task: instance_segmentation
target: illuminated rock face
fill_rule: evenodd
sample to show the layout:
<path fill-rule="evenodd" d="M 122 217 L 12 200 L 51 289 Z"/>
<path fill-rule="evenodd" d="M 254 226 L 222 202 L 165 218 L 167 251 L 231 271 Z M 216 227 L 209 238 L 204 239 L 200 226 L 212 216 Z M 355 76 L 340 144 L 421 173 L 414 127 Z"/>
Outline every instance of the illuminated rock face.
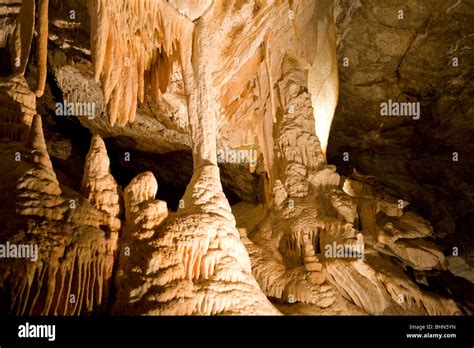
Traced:
<path fill-rule="evenodd" d="M 18 67 L 15 75 L 0 81 L 0 98 L 6 98 L 19 114 L 5 121 L 3 137 L 15 142 L 4 155 L 24 154 L 15 166 L 3 185 L 15 187 L 15 213 L 5 227 L 4 235 L 16 243 L 29 243 L 39 246 L 38 261 L 13 260 L 1 264 L 0 285 L 11 301 L 5 310 L 20 314 L 79 315 L 97 313 L 137 315 L 425 314 L 461 314 L 454 300 L 420 289 L 416 282 L 426 282 L 422 272 L 446 269 L 445 257 L 435 244 L 427 240 L 434 233 L 428 221 L 400 206 L 396 198 L 378 192 L 367 178 L 356 173 L 344 178 L 326 160 L 325 154 L 338 94 L 338 77 L 332 1 L 211 1 L 91 0 L 76 9 L 89 23 L 90 50 L 72 39 L 75 51 L 85 52 L 81 63 L 70 63 L 57 48 L 49 51 L 50 69 L 66 102 L 94 104 L 95 114 L 77 118 L 94 133 L 85 161 L 82 180 L 76 189 L 60 184 L 43 133 L 42 118 L 36 114 L 34 100 L 23 75 L 27 74 L 26 62 Z M 174 150 L 190 150 L 193 162 L 191 177 L 175 213 L 159 195 L 165 189 L 150 170 L 143 172 L 120 187 L 111 171 L 111 152 L 102 138 L 113 136 L 127 138 L 140 150 L 162 153 Z M 221 181 L 221 162 L 247 168 L 258 180 L 263 195 L 261 204 L 240 203 L 231 207 Z M 35 89 L 38 96 L 45 92 L 45 25 L 49 10 L 51 37 L 60 47 L 67 41 L 56 33 L 62 25 L 55 2 L 41 1 L 39 12 L 38 65 Z M 34 22 L 34 1 L 24 1 L 16 32 L 14 57 L 29 53 Z M 404 271 L 404 267 L 419 272 L 415 280 Z"/>

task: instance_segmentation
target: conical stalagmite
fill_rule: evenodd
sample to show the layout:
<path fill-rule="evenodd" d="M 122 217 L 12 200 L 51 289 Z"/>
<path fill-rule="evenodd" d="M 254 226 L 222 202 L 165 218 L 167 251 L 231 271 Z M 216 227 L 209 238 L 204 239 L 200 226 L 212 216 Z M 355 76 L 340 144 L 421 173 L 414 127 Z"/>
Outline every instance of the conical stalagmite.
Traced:
<path fill-rule="evenodd" d="M 134 178 L 126 188 L 124 193 L 125 219 L 129 225 L 138 227 L 138 231 L 145 229 L 151 230 L 159 226 L 164 219 L 168 216 L 168 211 L 166 202 L 155 199 L 158 189 L 158 184 L 154 176 L 151 172 L 145 172 Z"/>
<path fill-rule="evenodd" d="M 16 30 L 10 41 L 14 75 L 0 79 L 0 155 L 8 170 L 0 171 L 0 187 L 5 193 L 0 203 L 0 235 L 12 243 L 39 246 L 33 260 L 2 259 L 0 263 L 0 308 L 21 315 L 276 315 L 451 315 L 460 314 L 461 300 L 432 281 L 443 280 L 447 265 L 431 223 L 406 208 L 406 201 L 378 190 L 378 182 L 356 173 L 340 177 L 334 165 L 328 165 L 325 154 L 338 97 L 338 67 L 341 62 L 342 83 L 351 93 L 338 112 L 362 121 L 330 133 L 358 148 L 388 147 L 424 134 L 411 119 L 407 127 L 395 127 L 402 118 L 361 118 L 360 111 L 370 104 L 377 109 L 380 97 L 390 93 L 402 96 L 405 72 L 414 73 L 410 56 L 425 49 L 408 50 L 402 39 L 382 56 L 399 64 L 400 79 L 381 79 L 367 70 L 355 71 L 368 64 L 359 64 L 380 55 L 372 46 L 388 46 L 380 32 L 366 55 L 346 40 L 358 32 L 352 19 L 373 10 L 358 2 L 319 0 L 270 1 L 154 0 L 90 0 L 86 1 L 8 0 L 9 13 L 18 13 Z M 434 20 L 427 20 L 426 35 L 412 38 L 424 21 L 405 21 L 402 29 L 387 24 L 381 29 L 402 32 L 408 46 L 423 48 L 440 17 L 434 13 L 424 13 Z M 460 1 L 454 6 L 438 7 L 454 21 L 464 20 L 465 2 Z M 81 139 L 87 138 L 75 120 L 94 134 L 86 158 L 77 159 L 82 152 Z M 449 111 L 453 94 L 447 93 L 430 111 Z M 38 40 L 30 53 L 35 17 L 35 2 L 39 7 Z M 58 88 L 45 88 L 47 59 Z M 353 153 L 347 165 L 364 165 L 367 153 Z M 47 121 L 43 133 L 42 118 L 36 114 L 36 99 L 28 84 L 43 97 L 37 103 Z M 399 157 L 384 169 L 398 182 Z M 355 128 L 366 129 L 363 122 L 386 131 L 363 134 Z M 353 100 L 360 92 L 370 97 L 360 108 Z M 35 57 L 39 69 L 26 69 L 29 56 Z M 56 102 L 57 116 L 73 113 L 72 119 L 49 116 Z M 50 50 L 48 55 L 48 5 L 51 10 Z M 84 37 L 84 24 L 91 22 L 90 43 Z M 78 11 L 75 22 L 64 17 L 68 10 Z M 465 74 L 463 50 L 459 50 L 461 64 L 455 68 Z M 82 180 L 77 174 L 77 164 L 85 160 Z M 134 152 L 132 158 L 118 156 L 121 150 Z M 442 224 L 455 226 L 452 214 Z M 109 154 L 101 136 L 110 139 Z M 345 148 L 333 143 L 330 153 Z M 125 186 L 123 193 L 111 170 Z M 460 77 L 453 88 L 465 87 Z M 348 58 L 337 62 L 339 50 Z M 459 216 L 469 213 L 461 203 Z M 0 16 L 5 17 L 4 5 L 0 3 Z M 434 169 L 435 176 L 442 177 L 442 171 Z M 94 112 L 86 112 L 87 106 L 94 106 Z M 389 162 L 375 158 L 375 164 Z M 202 334 L 212 336 L 212 328 Z M 457 194 L 467 189 L 461 185 Z"/>
<path fill-rule="evenodd" d="M 116 293 L 114 304 L 112 309 L 115 314 L 143 313 L 147 310 L 146 306 L 140 305 L 141 293 L 147 289 L 148 284 L 144 283 L 144 276 L 140 270 L 146 269 L 146 262 L 152 257 L 150 244 L 151 240 L 166 221 L 169 213 L 166 202 L 155 199 L 158 189 L 158 184 L 152 172 L 145 172 L 135 177 L 124 190 L 125 223 L 121 232 L 121 250 L 119 256 L 115 281 Z"/>
<path fill-rule="evenodd" d="M 28 146 L 31 150 L 31 157 L 26 157 L 31 167 L 19 180 L 16 205 L 17 211 L 28 223 L 25 231 L 19 231 L 11 242 L 21 244 L 37 246 L 32 261 L 16 260 L 0 264 L 0 284 L 6 289 L 10 289 L 6 294 L 9 298 L 10 312 L 20 315 L 76 315 L 97 313 L 103 310 L 107 302 L 120 224 L 120 220 L 105 211 L 97 210 L 77 193 L 62 192 L 48 154 L 42 127 L 41 116 L 36 115 L 33 120 Z M 99 152 L 99 158 L 104 159 L 104 154 Z M 91 148 L 102 150 L 100 145 Z M 100 168 L 97 173 L 104 174 Z"/>
<path fill-rule="evenodd" d="M 19 184 L 18 188 L 25 189 L 29 189 L 44 193 L 45 194 L 58 196 L 62 193 L 48 153 L 46 143 L 44 137 L 41 116 L 37 113 L 33 119 L 29 138 L 28 142 L 28 146 L 31 150 L 32 159 L 35 166 L 32 170 L 32 175 L 26 180 Z"/>
<path fill-rule="evenodd" d="M 99 135 L 94 135 L 92 139 L 89 151 L 87 155 L 82 182 L 81 189 L 82 194 L 90 201 L 93 206 L 99 210 L 104 211 L 112 217 L 118 218 L 121 212 L 121 193 L 118 185 L 110 172 L 110 162 L 104 142 Z"/>
<path fill-rule="evenodd" d="M 214 65 L 207 66 L 208 58 L 218 59 L 214 51 L 218 46 L 209 47 L 206 42 L 211 41 L 212 30 L 199 30 L 192 36 L 194 25 L 163 1 L 151 2 L 137 1 L 130 7 L 114 8 L 120 13 L 117 26 L 128 32 L 133 27 L 130 22 L 120 23 L 121 17 L 142 20 L 133 13 L 142 5 L 150 6 L 149 13 L 153 19 L 143 27 L 152 26 L 158 33 L 159 40 L 148 42 L 153 60 L 146 53 L 142 58 L 148 63 L 145 69 L 150 71 L 151 89 L 155 99 L 166 89 L 172 69 L 170 58 L 179 47 L 178 58 L 182 65 L 193 143 L 194 174 L 182 200 L 184 207 L 168 218 L 164 227 L 156 226 L 154 230 L 141 234 L 136 233 L 127 243 L 132 256 L 125 258 L 118 270 L 119 279 L 134 279 L 120 287 L 115 308 L 117 312 L 140 314 L 165 315 L 210 315 L 229 314 L 274 315 L 279 313 L 262 292 L 252 275 L 249 257 L 239 237 L 228 201 L 223 192 L 217 165 L 216 146 L 217 131 L 215 113 L 217 100 L 211 88 Z M 147 209 L 155 192 L 152 175 L 143 174 L 132 181 L 125 191 L 125 199 L 127 227 L 141 227 L 140 216 L 132 210 L 138 206 Z M 111 110 L 114 121 L 117 105 L 112 92 Z M 113 44 L 123 50 L 127 48 L 118 38 Z M 191 62 L 191 47 L 193 51 L 194 62 Z M 193 39 L 198 44 L 192 48 Z M 108 63 L 106 59 L 104 70 Z"/>
<path fill-rule="evenodd" d="M 39 151 L 47 154 L 47 148 L 44 136 L 42 124 L 42 120 L 40 115 L 36 114 L 33 119 L 31 127 L 30 135 L 28 141 L 28 147 L 33 150 Z"/>
<path fill-rule="evenodd" d="M 219 170 L 217 166 L 208 166 L 197 169 L 182 200 L 182 207 L 176 216 L 170 217 L 164 227 L 158 228 L 154 234 L 143 229 L 136 229 L 134 240 L 129 239 L 122 244 L 124 255 L 129 251 L 129 256 L 121 256 L 121 260 L 117 278 L 118 298 L 114 311 L 118 313 L 160 315 L 237 315 L 280 314 L 266 298 L 252 276 L 248 254 L 240 240 L 229 205 L 223 193 L 219 180 Z M 150 206 L 153 202 L 157 186 L 151 173 L 145 173 L 131 181 L 133 182 L 125 189 L 125 202 L 128 219 L 137 227 L 138 212 L 149 210 L 152 217 Z"/>

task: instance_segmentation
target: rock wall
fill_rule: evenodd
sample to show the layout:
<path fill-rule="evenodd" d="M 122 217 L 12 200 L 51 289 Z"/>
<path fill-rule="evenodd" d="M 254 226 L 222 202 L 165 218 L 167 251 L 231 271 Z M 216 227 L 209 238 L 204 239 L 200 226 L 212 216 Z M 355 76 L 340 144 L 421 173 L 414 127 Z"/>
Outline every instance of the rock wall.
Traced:
<path fill-rule="evenodd" d="M 470 101 L 473 95 L 471 79 L 473 72 L 471 63 L 472 55 L 473 26 L 470 22 L 474 9 L 469 1 L 396 1 L 388 3 L 373 1 L 335 1 L 335 20 L 338 28 L 337 49 L 340 77 L 340 97 L 330 136 L 329 159 L 346 175 L 355 169 L 360 173 L 369 174 L 378 178 L 378 184 L 385 186 L 389 192 L 408 202 L 434 224 L 436 237 L 445 239 L 446 252 L 453 253 L 453 246 L 462 249 L 462 256 L 472 261 L 472 239 L 467 231 L 472 223 L 472 191 L 469 184 L 472 173 L 472 124 L 470 120 L 473 110 Z M 406 116 L 381 116 L 381 104 L 389 102 L 419 103 L 419 113 Z"/>

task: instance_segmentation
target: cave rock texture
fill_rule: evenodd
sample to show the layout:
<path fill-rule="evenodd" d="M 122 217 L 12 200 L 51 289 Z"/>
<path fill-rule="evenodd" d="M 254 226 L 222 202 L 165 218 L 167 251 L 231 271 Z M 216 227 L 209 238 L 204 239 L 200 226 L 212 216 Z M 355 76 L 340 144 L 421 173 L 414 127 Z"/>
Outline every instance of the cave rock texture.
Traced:
<path fill-rule="evenodd" d="M 18 315 L 452 315 L 471 314 L 473 302 L 439 279 L 461 279 L 472 288 L 473 274 L 468 235 L 460 239 L 462 256 L 445 249 L 472 219 L 472 173 L 460 164 L 450 172 L 452 151 L 466 161 L 472 149 L 472 97 L 472 69 L 465 66 L 473 56 L 472 4 L 467 1 L 395 1 L 391 2 L 348 0 L 87 0 L 0 0 L 0 46 L 2 66 L 0 80 L 1 200 L 0 245 L 38 247 L 34 259 L 1 256 L 0 261 L 0 312 Z M 389 100 L 422 102 L 420 122 L 401 117 L 379 118 L 379 104 Z M 455 55 L 460 65 L 458 69 L 446 68 Z M 435 71 L 426 77 L 426 66 Z M 455 42 L 448 38 L 457 31 Z"/>

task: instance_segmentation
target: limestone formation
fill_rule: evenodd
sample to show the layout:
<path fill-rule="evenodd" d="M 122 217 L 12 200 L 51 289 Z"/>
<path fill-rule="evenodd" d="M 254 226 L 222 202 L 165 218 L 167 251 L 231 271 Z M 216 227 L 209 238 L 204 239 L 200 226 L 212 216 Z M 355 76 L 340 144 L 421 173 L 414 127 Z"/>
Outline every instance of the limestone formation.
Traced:
<path fill-rule="evenodd" d="M 129 122 L 134 122 L 138 100 L 143 103 L 147 87 L 151 89 L 151 94 L 156 101 L 167 89 L 175 61 L 181 61 L 190 60 L 190 47 L 193 24 L 187 17 L 182 16 L 167 3 L 163 1 L 121 1 L 89 0 L 88 4 L 91 21 L 91 36 L 92 58 L 95 69 L 95 80 L 102 79 L 105 100 L 109 107 L 108 112 L 110 124 L 114 125 L 116 121 L 122 126 Z"/>
<path fill-rule="evenodd" d="M 47 68 L 47 56 L 48 34 L 48 12 L 49 0 L 39 0 L 39 13 L 38 46 L 38 68 L 37 85 L 35 93 L 37 97 L 41 97 L 43 95 L 46 82 Z"/>
<path fill-rule="evenodd" d="M 436 5 L 448 14 L 424 14 L 425 23 L 410 15 L 407 23 L 393 20 L 392 5 L 328 0 L 261 1 L 121 0 L 55 1 L 31 0 L 0 2 L 0 9 L 14 24 L 0 31 L 0 49 L 8 51 L 10 63 L 0 78 L 0 160 L 9 168 L 1 173 L 0 190 L 7 192 L 0 200 L 0 242 L 37 246 L 35 257 L 0 259 L 0 294 L 7 302 L 0 305 L 0 314 L 63 315 L 444 315 L 472 314 L 470 305 L 444 285 L 432 281 L 450 273 L 472 283 L 472 266 L 468 257 L 447 256 L 448 247 L 437 240 L 437 229 L 418 206 L 399 194 L 394 187 L 414 187 L 393 174 L 392 186 L 383 184 L 376 175 L 365 175 L 350 160 L 367 156 L 371 144 L 392 146 L 398 129 L 407 126 L 392 119 L 382 126 L 350 98 L 357 94 L 369 111 L 380 97 L 396 94 L 405 98 L 430 96 L 430 89 L 415 93 L 408 73 L 412 69 L 410 53 L 426 46 L 425 35 L 436 30 L 428 18 L 438 22 L 453 11 L 461 17 L 466 5 Z M 341 52 L 354 70 L 359 60 L 380 66 L 384 61 L 394 72 L 394 76 L 347 70 Z M 373 36 L 377 54 L 361 53 L 351 45 L 355 35 L 367 30 Z M 341 139 L 350 138 L 359 135 L 349 148 L 360 150 L 361 154 L 344 153 L 344 173 L 328 159 L 334 158 L 334 136 L 337 151 L 345 149 Z M 68 136 L 72 150 L 62 157 L 54 147 Z M 392 30 L 400 35 L 400 44 L 389 45 Z M 78 20 L 64 17 L 73 4 Z M 32 45 L 37 11 L 37 45 Z M 441 96 L 436 107 L 449 109 Z M 360 23 L 364 18 L 381 31 Z M 355 124 L 349 124 L 354 111 Z"/>
<path fill-rule="evenodd" d="M 22 75 L 0 78 L 0 123 L 1 121 L 0 135 L 4 140 L 17 141 L 25 141 L 28 137 L 33 117 L 36 111 L 36 99 L 34 93 L 31 92 L 25 79 Z"/>
<path fill-rule="evenodd" d="M 11 51 L 12 62 L 11 62 L 13 69 L 17 74 L 22 75 L 24 74 L 28 63 L 35 24 L 35 0 L 27 0 L 21 2 L 21 9 L 17 19 L 15 29 L 11 43 L 12 46 Z"/>
<path fill-rule="evenodd" d="M 33 122 L 28 143 L 29 154 L 28 158 L 29 168 L 19 179 L 17 201 L 17 219 L 25 219 L 28 223 L 15 233 L 10 243 L 35 246 L 36 251 L 31 260 L 13 259 L 1 263 L 2 273 L 0 280 L 3 289 L 9 289 L 8 295 L 10 300 L 8 312 L 20 315 L 77 315 L 91 313 L 98 313 L 104 309 L 107 301 L 114 259 L 114 253 L 117 246 L 118 231 L 109 228 L 102 230 L 103 226 L 114 227 L 109 223 L 112 216 L 96 209 L 77 193 L 63 191 L 57 179 L 47 150 L 42 127 L 41 117 L 36 115 Z"/>
<path fill-rule="evenodd" d="M 218 168 L 214 166 L 205 166 L 196 171 L 183 198 L 183 207 L 176 215 L 170 216 L 163 227 L 159 229 L 161 221 L 167 217 L 166 210 L 160 209 L 160 203 L 153 200 L 157 187 L 152 175 L 148 173 L 134 179 L 125 192 L 126 208 L 135 229 L 134 244 L 122 244 L 129 249 L 131 255 L 127 256 L 123 249 L 121 259 L 117 283 L 119 287 L 118 302 L 115 306 L 117 312 L 126 313 L 156 315 L 236 315 L 279 314 L 263 294 L 252 276 L 250 262 L 247 252 L 240 240 L 230 208 L 218 179 Z M 161 217 L 156 223 L 147 228 L 155 228 L 147 235 L 146 225 L 137 225 L 135 216 L 144 209 L 147 213 L 147 221 Z"/>
<path fill-rule="evenodd" d="M 120 188 L 113 177 L 110 172 L 110 163 L 104 143 L 99 135 L 93 136 L 89 152 L 86 158 L 86 162 L 82 182 L 81 192 L 91 203 L 95 208 L 108 214 L 112 218 L 114 218 L 116 226 L 115 229 L 118 230 L 120 225 L 121 201 L 121 192 Z"/>

